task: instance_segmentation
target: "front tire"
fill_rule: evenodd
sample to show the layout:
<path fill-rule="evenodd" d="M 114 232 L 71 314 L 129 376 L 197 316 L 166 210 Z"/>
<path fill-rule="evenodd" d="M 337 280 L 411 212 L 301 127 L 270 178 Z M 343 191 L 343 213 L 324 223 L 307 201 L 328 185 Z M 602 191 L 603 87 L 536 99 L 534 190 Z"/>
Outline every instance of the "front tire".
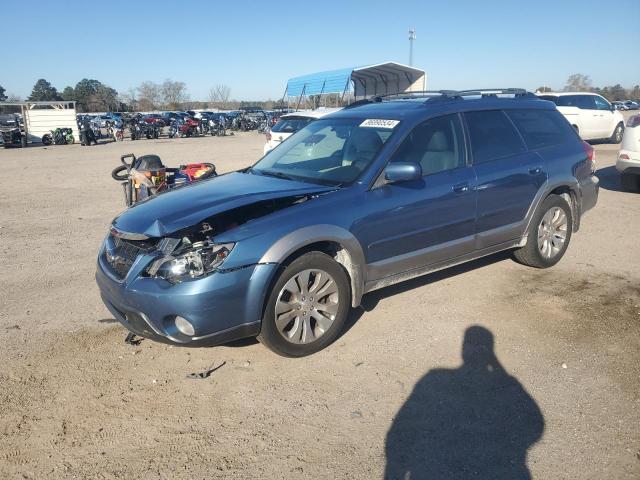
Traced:
<path fill-rule="evenodd" d="M 537 268 L 548 268 L 556 264 L 563 256 L 569 244 L 572 232 L 573 221 L 571 208 L 565 199 L 557 195 L 549 195 L 541 204 L 531 222 L 526 245 L 513 252 L 515 260 L 522 264 Z"/>
<path fill-rule="evenodd" d="M 324 348 L 333 342 L 342 330 L 350 309 L 351 301 L 351 293 L 347 275 L 342 266 L 325 253 L 311 252 L 299 257 L 285 267 L 271 290 L 263 316 L 261 331 L 257 339 L 277 354 L 289 357 L 300 357 L 312 354 Z"/>
<path fill-rule="evenodd" d="M 614 130 L 613 134 L 612 135 L 609 140 L 609 143 L 616 144 L 620 144 L 622 141 L 624 131 L 624 127 L 623 123 L 619 123 Z"/>

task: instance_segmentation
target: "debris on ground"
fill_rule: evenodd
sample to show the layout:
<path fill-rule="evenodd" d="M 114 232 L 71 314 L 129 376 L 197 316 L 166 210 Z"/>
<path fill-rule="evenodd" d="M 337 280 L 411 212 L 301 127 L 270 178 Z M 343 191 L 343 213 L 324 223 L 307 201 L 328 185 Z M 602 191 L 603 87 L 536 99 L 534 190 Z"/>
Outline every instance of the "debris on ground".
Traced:
<path fill-rule="evenodd" d="M 201 372 L 191 373 L 186 375 L 186 378 L 191 379 L 204 379 L 208 378 L 211 374 L 222 367 L 227 363 L 224 360 L 221 364 L 216 367 L 212 367 Z"/>
<path fill-rule="evenodd" d="M 124 341 L 128 344 L 134 346 L 139 346 L 143 339 L 144 338 L 138 337 L 134 334 L 130 332 L 126 336 Z"/>

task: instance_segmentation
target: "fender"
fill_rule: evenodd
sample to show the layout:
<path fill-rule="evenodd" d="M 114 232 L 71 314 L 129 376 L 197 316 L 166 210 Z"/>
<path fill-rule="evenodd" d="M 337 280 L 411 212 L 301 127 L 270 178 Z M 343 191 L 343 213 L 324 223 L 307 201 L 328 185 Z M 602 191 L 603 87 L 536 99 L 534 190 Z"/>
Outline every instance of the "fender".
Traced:
<path fill-rule="evenodd" d="M 362 247 L 352 233 L 345 229 L 334 225 L 326 224 L 320 224 L 302 228 L 289 233 L 278 240 L 268 249 L 260 259 L 259 263 L 282 263 L 294 252 L 312 243 L 327 241 L 337 243 L 343 247 L 337 254 L 336 259 L 347 271 L 349 275 L 352 293 L 352 304 L 354 308 L 360 305 L 364 287 L 363 269 L 365 264 L 365 259 Z"/>
<path fill-rule="evenodd" d="M 577 231 L 580 221 L 580 214 L 581 194 L 579 184 L 575 178 L 568 176 L 561 179 L 556 179 L 552 182 L 547 181 L 539 190 L 531 204 L 525 218 L 525 222 L 526 227 L 523 233 L 523 242 L 527 237 L 531 222 L 535 213 L 542 202 L 551 192 L 560 187 L 567 187 L 575 197 L 575 201 L 572 204 L 572 213 L 574 216 L 573 223 L 574 231 Z"/>

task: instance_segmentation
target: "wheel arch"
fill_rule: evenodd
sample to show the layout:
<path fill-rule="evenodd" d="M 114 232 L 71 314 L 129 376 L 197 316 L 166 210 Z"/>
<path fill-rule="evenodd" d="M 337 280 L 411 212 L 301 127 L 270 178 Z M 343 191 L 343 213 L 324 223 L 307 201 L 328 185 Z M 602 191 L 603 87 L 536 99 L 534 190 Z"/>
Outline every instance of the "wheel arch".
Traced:
<path fill-rule="evenodd" d="M 526 217 L 526 227 L 524 231 L 522 239 L 526 239 L 534 216 L 539 207 L 545 199 L 551 195 L 558 195 L 565 199 L 571 208 L 572 218 L 572 232 L 578 232 L 580 225 L 580 219 L 581 215 L 579 198 L 579 184 L 574 178 L 573 180 L 561 181 L 551 184 L 547 184 L 545 188 L 541 190 L 532 203 Z"/>
<path fill-rule="evenodd" d="M 286 264 L 306 253 L 312 251 L 319 251 L 330 256 L 343 267 L 347 274 L 351 288 L 352 304 L 354 308 L 360 305 L 364 287 L 364 278 L 363 274 L 365 261 L 362 247 L 356 238 L 347 230 L 334 225 L 316 225 L 299 229 L 288 234 L 276 241 L 262 256 L 259 263 L 269 263 Z"/>

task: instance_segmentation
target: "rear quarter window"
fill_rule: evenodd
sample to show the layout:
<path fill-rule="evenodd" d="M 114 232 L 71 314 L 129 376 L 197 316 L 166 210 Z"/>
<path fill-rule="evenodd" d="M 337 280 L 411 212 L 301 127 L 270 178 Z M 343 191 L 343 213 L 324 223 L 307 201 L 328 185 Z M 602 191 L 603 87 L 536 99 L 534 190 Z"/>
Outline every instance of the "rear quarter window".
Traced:
<path fill-rule="evenodd" d="M 474 163 L 478 164 L 518 154 L 527 150 L 518 132 L 504 112 L 497 110 L 491 111 L 481 111 L 467 112 L 464 114 L 469 132 Z"/>
<path fill-rule="evenodd" d="M 575 137 L 575 133 L 572 128 L 562 115 L 556 110 L 518 109 L 513 110 L 507 110 L 506 113 L 514 123 L 524 139 L 529 149 L 537 149 L 560 144 L 568 141 Z"/>

